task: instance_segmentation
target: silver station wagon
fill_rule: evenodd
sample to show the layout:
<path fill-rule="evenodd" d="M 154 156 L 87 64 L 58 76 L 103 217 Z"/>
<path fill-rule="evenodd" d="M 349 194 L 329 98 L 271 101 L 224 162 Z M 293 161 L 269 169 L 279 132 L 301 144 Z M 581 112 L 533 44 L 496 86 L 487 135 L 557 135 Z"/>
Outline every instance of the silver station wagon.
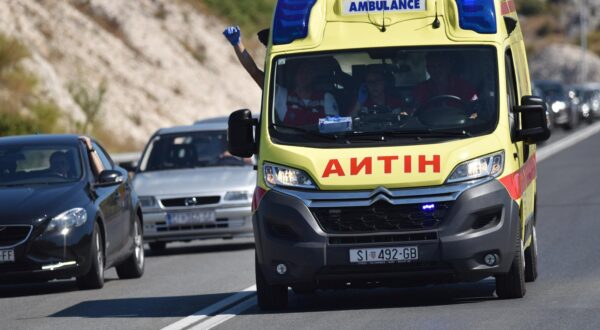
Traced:
<path fill-rule="evenodd" d="M 220 120 L 215 122 L 199 123 L 195 125 L 161 129 L 153 135 L 145 148 L 133 180 L 134 188 L 139 196 L 143 211 L 145 240 L 153 251 L 164 250 L 167 242 L 212 238 L 252 237 L 251 202 L 256 180 L 252 159 L 244 159 L 232 156 L 227 150 L 227 120 Z"/>

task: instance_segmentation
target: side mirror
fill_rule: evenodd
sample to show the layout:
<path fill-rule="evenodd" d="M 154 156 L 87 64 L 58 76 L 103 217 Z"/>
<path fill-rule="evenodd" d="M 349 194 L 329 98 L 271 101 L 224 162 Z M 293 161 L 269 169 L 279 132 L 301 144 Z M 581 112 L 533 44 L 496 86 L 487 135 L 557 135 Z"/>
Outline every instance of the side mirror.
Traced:
<path fill-rule="evenodd" d="M 235 156 L 245 158 L 252 157 L 256 152 L 256 144 L 254 136 L 254 128 L 257 124 L 256 120 L 252 118 L 251 112 L 247 108 L 242 110 L 237 110 L 230 115 L 228 122 L 228 149 L 231 154 Z"/>
<path fill-rule="evenodd" d="M 119 184 L 123 182 L 123 176 L 121 172 L 114 170 L 106 170 L 102 172 L 101 172 L 98 178 L 98 182 L 97 182 L 96 186 L 105 187 Z"/>
<path fill-rule="evenodd" d="M 520 114 L 521 114 L 521 127 L 517 134 L 517 140 L 525 142 L 529 144 L 534 144 L 545 141 L 550 137 L 551 133 L 548 126 L 547 107 L 546 103 L 541 98 L 533 96 L 524 96 L 522 99 L 521 106 L 515 107 L 514 112 Z"/>

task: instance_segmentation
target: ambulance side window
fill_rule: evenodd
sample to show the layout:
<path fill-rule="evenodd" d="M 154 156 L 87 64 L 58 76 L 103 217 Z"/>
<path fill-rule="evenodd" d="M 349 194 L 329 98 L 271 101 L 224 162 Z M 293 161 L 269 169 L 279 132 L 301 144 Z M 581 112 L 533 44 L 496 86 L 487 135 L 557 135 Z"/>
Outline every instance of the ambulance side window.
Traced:
<path fill-rule="evenodd" d="M 518 96 L 516 82 L 515 77 L 515 73 L 511 51 L 508 49 L 505 55 L 506 71 L 507 97 L 508 97 L 507 101 L 509 117 L 509 121 L 511 132 L 511 136 L 515 137 L 516 131 L 518 128 L 518 124 L 516 115 L 513 112 L 514 107 L 518 105 Z"/>

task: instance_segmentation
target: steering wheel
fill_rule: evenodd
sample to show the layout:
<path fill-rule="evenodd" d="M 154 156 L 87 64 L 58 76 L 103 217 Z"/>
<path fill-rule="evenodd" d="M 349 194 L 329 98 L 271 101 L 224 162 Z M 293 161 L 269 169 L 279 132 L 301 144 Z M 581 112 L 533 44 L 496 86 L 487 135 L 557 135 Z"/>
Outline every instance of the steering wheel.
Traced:
<path fill-rule="evenodd" d="M 456 95 L 442 94 L 431 98 L 423 104 L 416 108 L 411 117 L 417 117 L 423 124 L 430 125 L 439 126 L 434 123 L 440 121 L 431 119 L 441 119 L 445 117 L 454 117 L 447 121 L 461 121 L 456 118 L 467 119 L 468 103 Z M 435 106 L 440 105 L 442 106 Z"/>

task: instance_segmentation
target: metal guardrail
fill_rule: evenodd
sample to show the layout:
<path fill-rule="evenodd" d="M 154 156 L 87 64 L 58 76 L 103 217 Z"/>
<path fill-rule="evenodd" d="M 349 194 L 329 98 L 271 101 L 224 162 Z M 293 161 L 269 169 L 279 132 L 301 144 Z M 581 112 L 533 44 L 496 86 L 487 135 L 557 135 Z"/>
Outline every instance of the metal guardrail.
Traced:
<path fill-rule="evenodd" d="M 141 156 L 141 152 L 129 152 L 131 153 L 126 153 L 112 154 L 111 157 L 115 163 L 121 164 L 122 163 L 128 163 L 137 162 Z"/>

